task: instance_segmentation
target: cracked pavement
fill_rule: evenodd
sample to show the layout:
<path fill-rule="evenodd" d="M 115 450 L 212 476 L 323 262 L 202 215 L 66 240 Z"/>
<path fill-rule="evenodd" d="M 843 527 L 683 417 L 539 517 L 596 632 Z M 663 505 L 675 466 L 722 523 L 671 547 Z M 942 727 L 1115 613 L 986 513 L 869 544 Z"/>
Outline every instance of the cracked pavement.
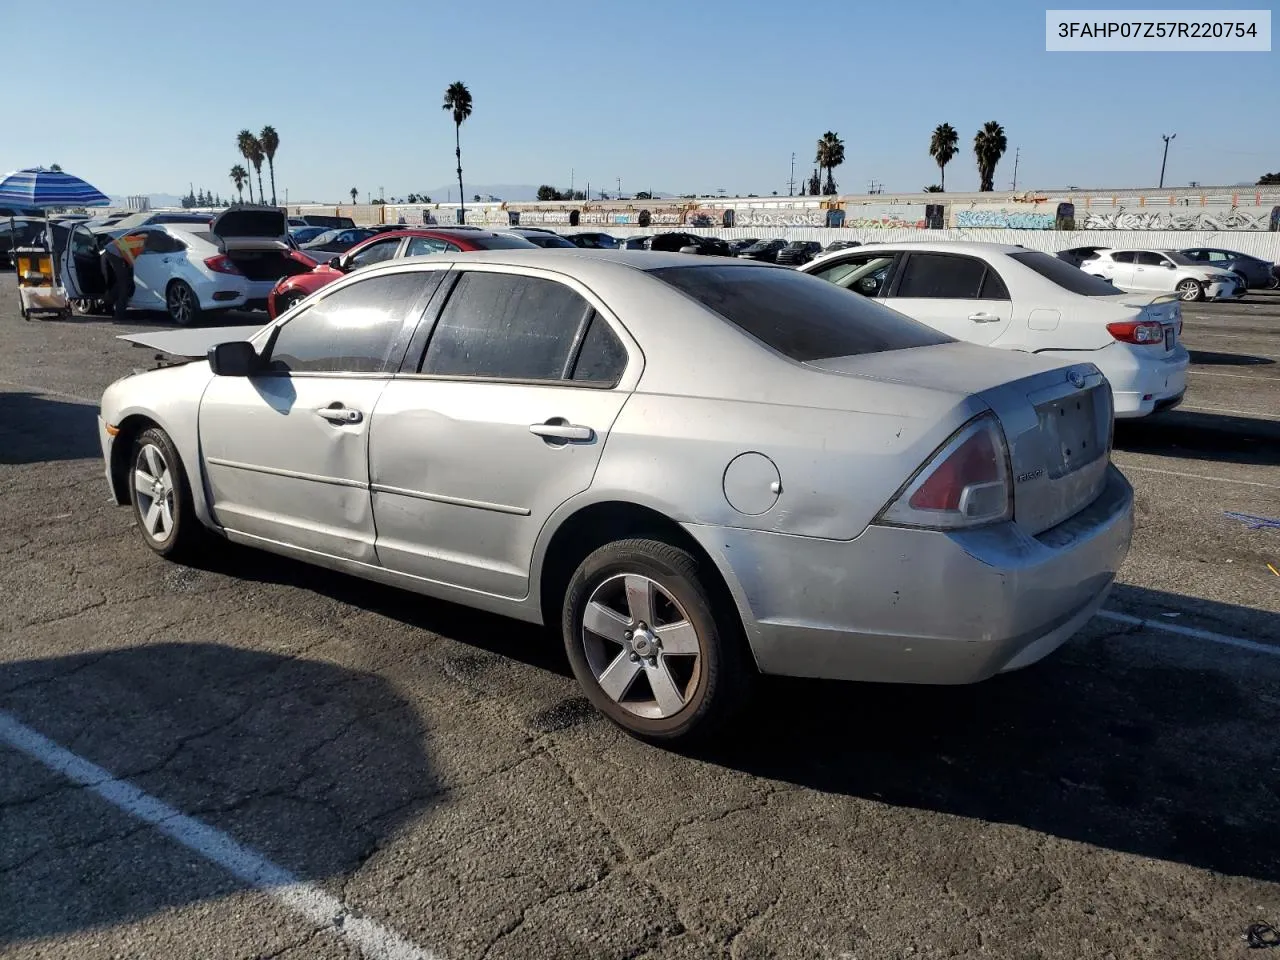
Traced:
<path fill-rule="evenodd" d="M 542 630 L 235 548 L 184 569 L 150 554 L 135 532 L 130 512 L 107 502 L 90 402 L 111 381 L 152 358 L 113 337 L 151 322 L 21 322 L 11 275 L 0 274 L 0 558 L 7 598 L 0 610 L 0 710 L 143 791 L 221 831 L 413 943 L 447 958 L 906 958 L 1240 957 L 1243 928 L 1256 919 L 1280 924 L 1280 870 L 1273 837 L 1280 814 L 1280 658 L 1099 618 L 1048 662 L 974 687 L 937 689 L 773 680 L 731 738 L 695 752 L 662 750 L 630 740 L 594 715 L 576 689 L 557 641 Z M 1279 530 L 1250 530 L 1223 511 L 1280 517 L 1280 295 L 1264 292 L 1237 304 L 1188 306 L 1185 336 L 1195 361 L 1187 406 L 1156 423 L 1121 426 L 1115 458 L 1138 490 L 1139 530 L 1109 609 L 1280 647 Z M 355 958 L 353 945 L 25 756 L 0 745 L 0 958 L 33 958 Z"/>

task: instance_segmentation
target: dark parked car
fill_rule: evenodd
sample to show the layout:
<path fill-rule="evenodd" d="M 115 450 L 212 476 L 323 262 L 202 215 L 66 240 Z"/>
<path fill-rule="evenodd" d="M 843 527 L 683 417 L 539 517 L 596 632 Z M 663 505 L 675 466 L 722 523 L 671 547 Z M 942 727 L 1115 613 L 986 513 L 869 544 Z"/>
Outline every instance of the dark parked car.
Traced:
<path fill-rule="evenodd" d="M 797 266 L 805 264 L 822 252 L 822 247 L 820 243 L 815 241 L 791 241 L 776 254 L 775 262 L 781 265 Z"/>
<path fill-rule="evenodd" d="M 620 241 L 620 245 L 621 249 L 636 250 L 641 250 L 648 249 L 648 245 L 652 237 L 645 235 L 640 236 L 630 236 Z"/>
<path fill-rule="evenodd" d="M 8 267 L 13 265 L 11 251 L 15 248 L 29 245 L 39 242 L 45 226 L 44 219 L 18 217 L 13 219 L 6 218 L 0 221 L 0 266 Z"/>
<path fill-rule="evenodd" d="M 323 226 L 333 229 L 355 228 L 356 224 L 350 217 L 307 214 L 292 219 L 301 220 L 303 224 L 311 226 Z"/>
<path fill-rule="evenodd" d="M 736 255 L 742 258 L 771 263 L 777 262 L 777 256 L 787 244 L 787 240 L 779 239 L 761 240 L 751 246 L 744 249 Z"/>
<path fill-rule="evenodd" d="M 823 253 L 831 253 L 840 250 L 861 246 L 861 242 L 856 240 L 838 240 L 830 243 L 823 249 Z"/>
<path fill-rule="evenodd" d="M 1208 264 L 1214 267 L 1232 272 L 1243 278 L 1247 288 L 1280 288 L 1280 266 L 1269 261 L 1250 255 L 1218 248 L 1192 248 L 1179 251 L 1185 256 L 1194 261 Z"/>
<path fill-rule="evenodd" d="M 760 238 L 740 238 L 729 241 L 728 245 L 730 249 L 731 255 L 736 256 L 748 248 L 756 244 L 761 242 Z"/>
<path fill-rule="evenodd" d="M 565 238 L 552 233 L 530 232 L 520 232 L 519 236 L 538 247 L 546 249 L 578 249 L 580 248 Z"/>
<path fill-rule="evenodd" d="M 302 250 L 307 253 L 326 254 L 334 255 L 346 252 L 357 244 L 375 235 L 376 231 L 366 228 L 351 228 L 330 230 L 321 234 L 312 241 L 303 245 Z"/>
<path fill-rule="evenodd" d="M 618 239 L 606 233 L 600 232 L 581 232 L 565 236 L 565 238 L 578 247 L 593 249 L 616 249 L 620 246 Z"/>
<path fill-rule="evenodd" d="M 317 226 L 290 227 L 290 237 L 300 246 L 309 243 L 317 239 L 320 235 L 329 232 L 330 228 Z"/>
<path fill-rule="evenodd" d="M 1106 246 L 1083 246 L 1060 251 L 1055 255 L 1060 259 L 1074 266 L 1079 267 L 1087 260 L 1094 258 L 1099 251 L 1110 249 Z"/>

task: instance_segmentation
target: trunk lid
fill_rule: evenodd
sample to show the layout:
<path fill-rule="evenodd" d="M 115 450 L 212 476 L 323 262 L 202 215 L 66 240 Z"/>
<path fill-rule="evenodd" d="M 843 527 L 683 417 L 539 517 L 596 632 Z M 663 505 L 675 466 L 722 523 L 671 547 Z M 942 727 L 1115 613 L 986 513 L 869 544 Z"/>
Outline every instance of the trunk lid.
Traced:
<path fill-rule="evenodd" d="M 282 209 L 265 206 L 239 206 L 230 208 L 216 217 L 210 225 L 209 231 L 222 251 L 227 253 L 238 250 L 279 250 L 288 248 L 288 229 L 287 216 Z"/>
<path fill-rule="evenodd" d="M 811 362 L 809 366 L 831 372 L 902 383 L 976 397 L 999 417 L 1008 444 L 1014 493 L 1015 522 L 1032 536 L 1066 520 L 1093 502 L 1104 488 L 1110 451 L 1113 410 L 1110 386 L 1094 364 L 1063 364 L 1048 357 L 958 343 L 947 344 Z"/>

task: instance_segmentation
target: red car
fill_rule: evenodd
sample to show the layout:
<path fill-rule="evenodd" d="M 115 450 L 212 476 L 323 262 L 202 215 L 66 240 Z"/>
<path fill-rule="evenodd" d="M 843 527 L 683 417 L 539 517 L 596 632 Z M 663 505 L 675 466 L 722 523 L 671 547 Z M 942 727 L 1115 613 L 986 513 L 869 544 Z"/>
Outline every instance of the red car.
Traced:
<path fill-rule="evenodd" d="M 310 272 L 283 278 L 268 295 L 267 306 L 269 316 L 274 319 L 304 298 L 355 269 L 398 257 L 418 256 L 438 253 L 520 248 L 537 249 L 535 245 L 520 236 L 474 229 L 439 229 L 408 229 L 380 233 L 358 244 L 345 253 L 317 266 Z"/>

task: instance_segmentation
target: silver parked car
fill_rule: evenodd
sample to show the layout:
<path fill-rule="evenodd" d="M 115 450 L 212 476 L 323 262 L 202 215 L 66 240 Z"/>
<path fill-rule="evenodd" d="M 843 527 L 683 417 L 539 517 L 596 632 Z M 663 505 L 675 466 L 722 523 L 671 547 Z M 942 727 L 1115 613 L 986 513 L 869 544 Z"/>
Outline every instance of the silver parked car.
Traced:
<path fill-rule="evenodd" d="M 713 730 L 746 700 L 756 672 L 883 681 L 964 684 L 1033 663 L 1063 643 L 1098 609 L 1129 546 L 1133 491 L 1110 462 L 1111 396 L 1097 368 L 961 343 L 878 304 L 796 271 L 745 261 L 622 251 L 503 251 L 388 262 L 337 280 L 245 339 L 243 327 L 126 335 L 189 361 L 118 380 L 103 395 L 100 427 L 107 477 L 117 503 L 132 504 L 146 544 L 174 560 L 204 547 L 210 534 L 521 620 L 559 625 L 574 672 L 594 705 L 630 732 L 659 741 Z"/>

